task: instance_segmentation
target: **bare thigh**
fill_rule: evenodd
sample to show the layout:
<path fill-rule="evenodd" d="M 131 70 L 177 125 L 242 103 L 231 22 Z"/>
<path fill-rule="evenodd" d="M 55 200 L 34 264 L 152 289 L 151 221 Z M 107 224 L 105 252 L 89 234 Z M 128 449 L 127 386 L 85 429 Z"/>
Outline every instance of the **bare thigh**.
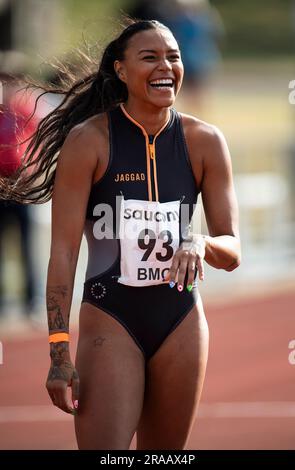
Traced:
<path fill-rule="evenodd" d="M 204 313 L 201 299 L 199 295 L 197 304 L 171 334 L 167 338 L 155 355 L 149 361 L 147 366 L 145 402 L 137 434 L 137 449 L 185 449 L 196 415 L 197 407 L 201 393 L 205 375 L 208 353 L 209 334 L 207 322 Z"/>
<path fill-rule="evenodd" d="M 87 303 L 83 303 L 80 312 L 80 325 L 76 364 L 80 379 L 79 409 L 75 421 L 76 435 L 79 449 L 128 449 L 137 426 L 142 410 L 145 381 L 145 365 L 142 353 L 130 335 L 118 321 L 103 311 Z"/>

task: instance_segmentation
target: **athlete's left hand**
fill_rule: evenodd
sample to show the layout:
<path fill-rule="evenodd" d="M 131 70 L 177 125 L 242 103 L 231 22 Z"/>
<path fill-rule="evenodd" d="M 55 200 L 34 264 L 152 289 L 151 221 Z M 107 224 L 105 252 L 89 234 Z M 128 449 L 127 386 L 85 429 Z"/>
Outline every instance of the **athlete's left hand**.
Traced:
<path fill-rule="evenodd" d="M 171 287 L 175 284 L 178 275 L 177 287 L 180 292 L 183 290 L 186 273 L 188 273 L 187 283 L 186 288 L 191 292 L 195 275 L 195 269 L 197 268 L 199 279 L 204 281 L 204 261 L 206 246 L 206 238 L 202 235 L 193 234 L 188 240 L 184 240 L 176 252 L 173 258 L 171 267 L 167 277 Z"/>

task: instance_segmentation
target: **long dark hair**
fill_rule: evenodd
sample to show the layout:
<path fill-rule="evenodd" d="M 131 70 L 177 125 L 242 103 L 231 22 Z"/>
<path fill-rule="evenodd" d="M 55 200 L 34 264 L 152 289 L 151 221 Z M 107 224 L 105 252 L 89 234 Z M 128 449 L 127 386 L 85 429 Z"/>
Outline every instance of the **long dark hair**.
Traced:
<path fill-rule="evenodd" d="M 128 23 L 120 34 L 108 44 L 102 55 L 98 70 L 87 74 L 83 78 L 77 79 L 77 75 L 64 68 L 59 68 L 63 79 L 59 85 L 32 84 L 28 86 L 38 87 L 42 92 L 37 99 L 35 109 L 40 98 L 46 94 L 51 93 L 63 96 L 62 101 L 54 110 L 41 120 L 33 136 L 30 140 L 25 153 L 22 158 L 22 163 L 13 175 L 9 177 L 0 176 L 0 199 L 7 199 L 23 203 L 44 203 L 51 199 L 55 175 L 56 164 L 59 152 L 69 132 L 74 126 L 99 113 L 106 112 L 127 100 L 128 94 L 127 87 L 118 77 L 114 69 L 114 60 L 124 60 L 124 54 L 131 37 L 137 33 L 145 30 L 161 28 L 169 29 L 162 24 L 155 20 L 134 20 L 128 19 Z M 95 60 L 88 58 L 90 65 L 95 65 Z"/>

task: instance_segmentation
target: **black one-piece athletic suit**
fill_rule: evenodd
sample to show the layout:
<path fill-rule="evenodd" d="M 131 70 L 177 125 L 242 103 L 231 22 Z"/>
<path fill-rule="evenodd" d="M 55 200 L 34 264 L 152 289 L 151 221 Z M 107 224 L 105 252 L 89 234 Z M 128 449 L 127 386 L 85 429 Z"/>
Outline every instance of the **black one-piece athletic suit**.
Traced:
<path fill-rule="evenodd" d="M 113 238 L 97 239 L 94 235 L 96 222 L 106 211 L 96 209 L 102 204 L 107 204 L 113 209 L 113 232 L 116 233 L 119 218 L 116 214 L 116 202 L 120 196 L 130 199 L 165 202 L 180 200 L 180 212 L 184 203 L 189 206 L 189 221 L 193 213 L 199 191 L 195 181 L 186 146 L 182 125 L 181 117 L 172 107 L 169 120 L 156 136 L 149 136 L 141 126 L 128 114 L 122 104 L 108 113 L 110 154 L 107 170 L 100 180 L 93 185 L 88 202 L 85 230 L 88 246 L 89 256 L 82 302 L 90 303 L 112 316 L 124 326 L 142 351 L 146 359 L 150 359 L 167 337 L 185 317 L 196 302 L 196 282 L 191 293 L 185 289 L 180 293 L 175 285 L 173 289 L 166 283 L 144 287 L 135 287 L 119 283 L 120 271 L 120 240 Z M 180 240 L 181 242 L 184 229 L 180 229 Z"/>

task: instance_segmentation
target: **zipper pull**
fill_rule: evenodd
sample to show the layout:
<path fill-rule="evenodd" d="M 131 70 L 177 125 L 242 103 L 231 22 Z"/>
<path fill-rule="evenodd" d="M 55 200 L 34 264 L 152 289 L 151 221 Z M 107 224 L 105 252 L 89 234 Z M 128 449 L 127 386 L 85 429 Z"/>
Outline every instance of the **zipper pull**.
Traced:
<path fill-rule="evenodd" d="M 150 135 L 148 136 L 149 140 L 149 147 L 150 157 L 153 161 L 154 157 L 154 136 L 152 135 Z"/>
<path fill-rule="evenodd" d="M 149 145 L 150 155 L 150 157 L 153 161 L 154 159 L 153 145 Z"/>

